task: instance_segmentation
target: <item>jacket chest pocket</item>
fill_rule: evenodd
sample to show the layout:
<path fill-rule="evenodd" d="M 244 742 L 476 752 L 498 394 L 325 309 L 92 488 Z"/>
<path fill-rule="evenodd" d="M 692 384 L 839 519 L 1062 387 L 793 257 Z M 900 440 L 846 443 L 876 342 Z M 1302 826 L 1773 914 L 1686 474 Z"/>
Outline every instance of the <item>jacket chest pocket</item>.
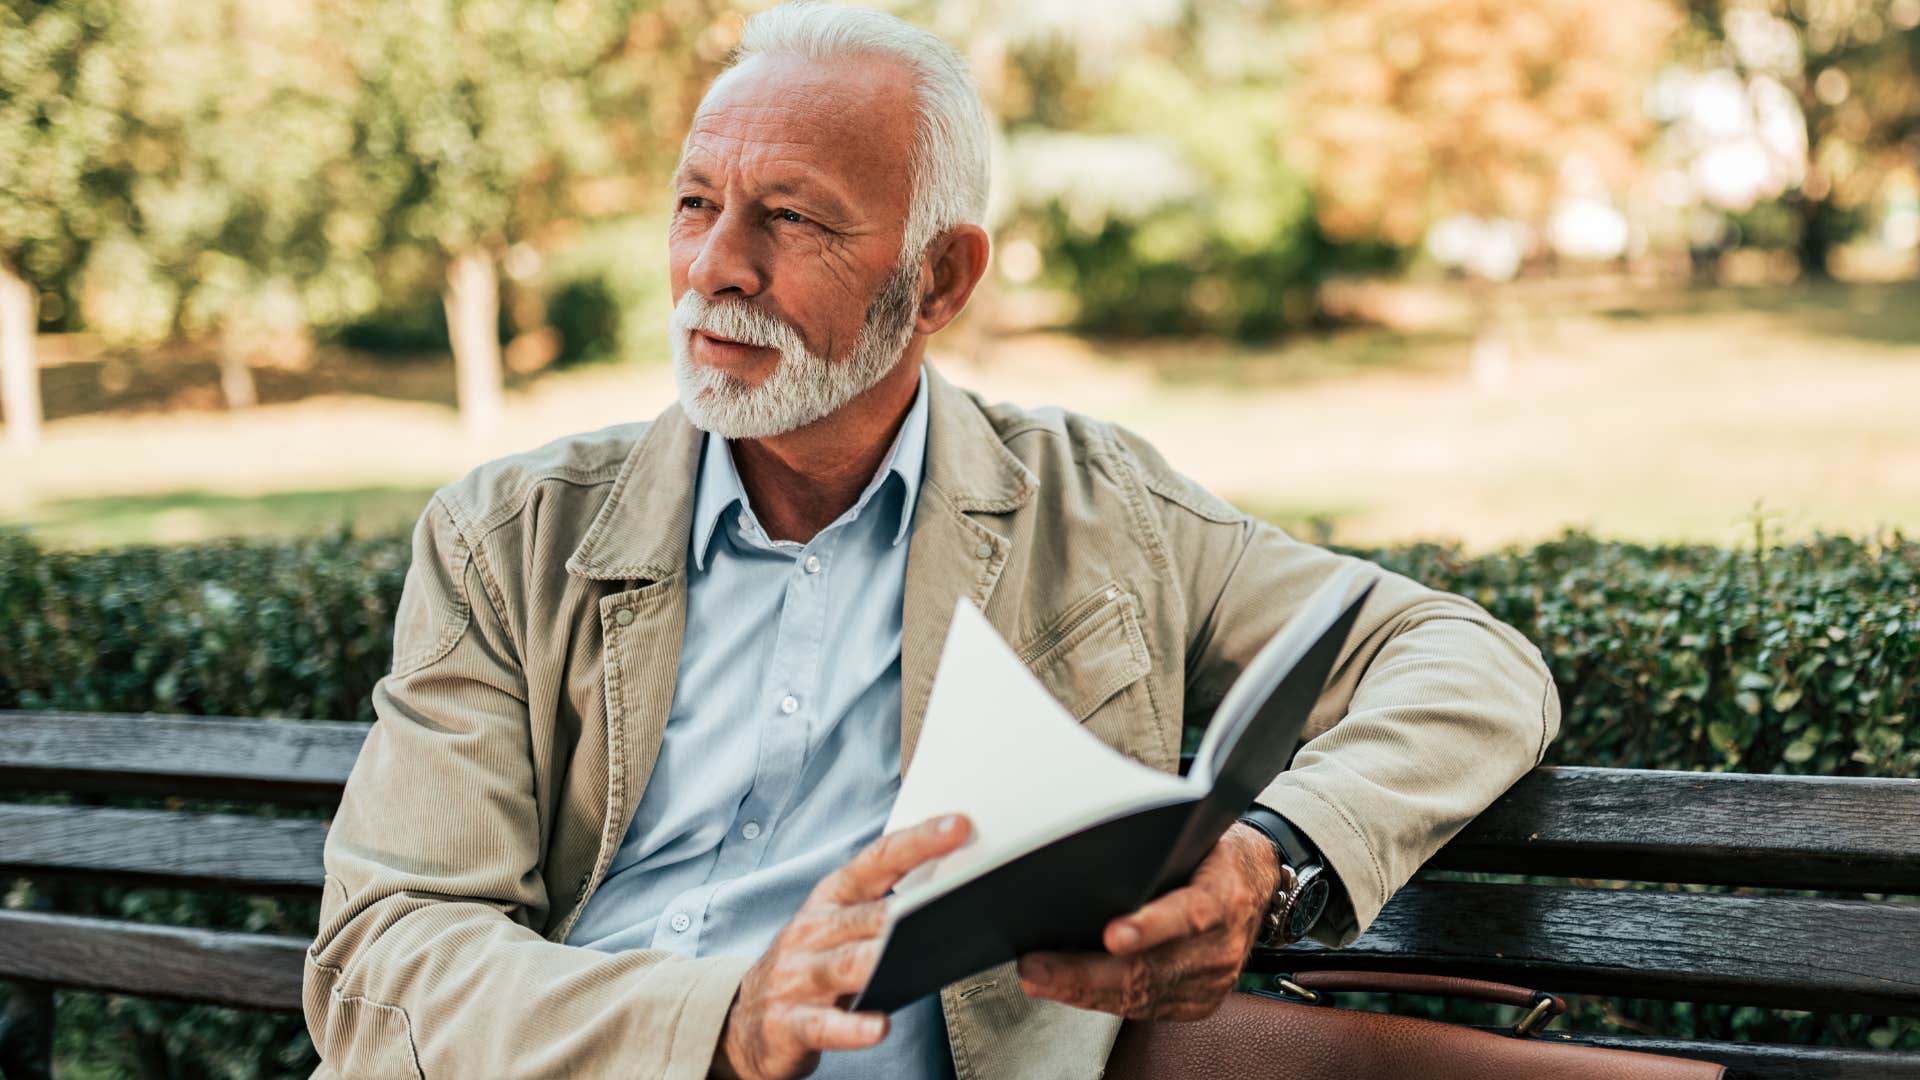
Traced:
<path fill-rule="evenodd" d="M 1109 582 L 1075 603 L 1017 651 L 1021 660 L 1073 717 L 1108 744 L 1138 760 L 1160 767 L 1160 745 L 1145 677 L 1151 670 L 1150 655 L 1140 623 L 1137 599 L 1115 582 Z"/>

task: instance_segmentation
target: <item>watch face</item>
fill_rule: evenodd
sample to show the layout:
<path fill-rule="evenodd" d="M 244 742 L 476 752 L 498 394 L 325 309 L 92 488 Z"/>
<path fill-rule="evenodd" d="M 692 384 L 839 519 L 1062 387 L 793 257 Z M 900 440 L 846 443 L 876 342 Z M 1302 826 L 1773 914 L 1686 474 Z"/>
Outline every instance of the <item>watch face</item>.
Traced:
<path fill-rule="evenodd" d="M 1304 937 L 1321 916 L 1329 899 L 1331 890 L 1328 880 L 1324 875 L 1316 874 L 1302 886 L 1300 893 L 1288 914 L 1287 935 L 1294 940 Z"/>

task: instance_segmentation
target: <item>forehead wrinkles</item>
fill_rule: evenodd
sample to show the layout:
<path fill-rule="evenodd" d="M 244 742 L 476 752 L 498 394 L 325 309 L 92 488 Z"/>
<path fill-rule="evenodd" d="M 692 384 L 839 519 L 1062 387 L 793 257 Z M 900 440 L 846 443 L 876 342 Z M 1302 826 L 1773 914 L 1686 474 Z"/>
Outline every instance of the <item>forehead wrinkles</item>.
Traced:
<path fill-rule="evenodd" d="M 834 129 L 842 127 L 828 120 L 832 113 L 825 109 L 787 103 L 740 103 L 719 106 L 702 112 L 695 120 L 692 131 L 695 140 L 733 146 L 744 144 L 792 144 L 824 147 L 842 143 L 851 132 Z"/>
<path fill-rule="evenodd" d="M 700 152 L 724 159 L 782 160 L 833 173 L 845 181 L 880 181 L 890 186 L 906 184 L 920 123 L 910 90 L 903 99 L 885 69 L 861 69 L 838 65 L 815 67 L 785 58 L 748 60 L 753 67 L 704 105 L 693 121 L 682 164 Z"/>
<path fill-rule="evenodd" d="M 701 173 L 708 182 L 720 188 L 743 182 L 750 187 L 792 181 L 796 174 L 815 185 L 821 193 L 839 192 L 836 203 L 857 195 L 871 200 L 877 184 L 905 187 L 911 164 L 903 158 L 896 166 L 877 151 L 863 151 L 855 135 L 778 108 L 764 108 L 745 116 L 698 124 L 687 143 L 679 169 Z"/>

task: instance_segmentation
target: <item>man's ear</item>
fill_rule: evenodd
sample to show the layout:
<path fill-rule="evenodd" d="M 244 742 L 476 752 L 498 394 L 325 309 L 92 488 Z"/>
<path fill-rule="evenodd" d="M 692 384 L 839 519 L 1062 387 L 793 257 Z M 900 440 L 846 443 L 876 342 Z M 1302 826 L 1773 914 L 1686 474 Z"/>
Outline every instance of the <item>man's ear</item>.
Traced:
<path fill-rule="evenodd" d="M 945 327 L 961 312 L 988 267 L 990 244 L 985 230 L 975 224 L 953 226 L 941 234 L 929 245 L 927 264 L 921 275 L 921 297 L 915 329 L 918 334 L 929 335 Z"/>

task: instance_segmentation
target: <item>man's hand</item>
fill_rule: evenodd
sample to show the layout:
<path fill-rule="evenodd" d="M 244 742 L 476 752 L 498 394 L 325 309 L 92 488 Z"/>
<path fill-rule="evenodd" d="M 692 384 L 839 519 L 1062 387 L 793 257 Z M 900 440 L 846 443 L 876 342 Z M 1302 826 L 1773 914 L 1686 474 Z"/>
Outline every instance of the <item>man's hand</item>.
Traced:
<path fill-rule="evenodd" d="M 902 876 L 926 861 L 953 851 L 970 836 L 970 823 L 964 816 L 950 815 L 880 837 L 815 887 L 806 902 L 777 936 L 767 953 L 747 972 L 730 1007 L 712 1065 L 713 1074 L 726 1080 L 773 1080 L 811 1073 L 822 1051 L 861 1049 L 880 1043 L 888 1030 L 885 1014 L 849 1012 L 843 1004 L 864 985 L 879 958 L 886 913 L 885 895 Z"/>
<path fill-rule="evenodd" d="M 1107 924 L 1102 938 L 1108 953 L 1029 953 L 1018 960 L 1022 987 L 1028 995 L 1137 1019 L 1199 1020 L 1213 1013 L 1232 990 L 1259 931 L 1259 924 L 1279 878 L 1279 862 L 1272 842 L 1257 830 L 1236 823 L 1197 867 L 1189 884 Z"/>

